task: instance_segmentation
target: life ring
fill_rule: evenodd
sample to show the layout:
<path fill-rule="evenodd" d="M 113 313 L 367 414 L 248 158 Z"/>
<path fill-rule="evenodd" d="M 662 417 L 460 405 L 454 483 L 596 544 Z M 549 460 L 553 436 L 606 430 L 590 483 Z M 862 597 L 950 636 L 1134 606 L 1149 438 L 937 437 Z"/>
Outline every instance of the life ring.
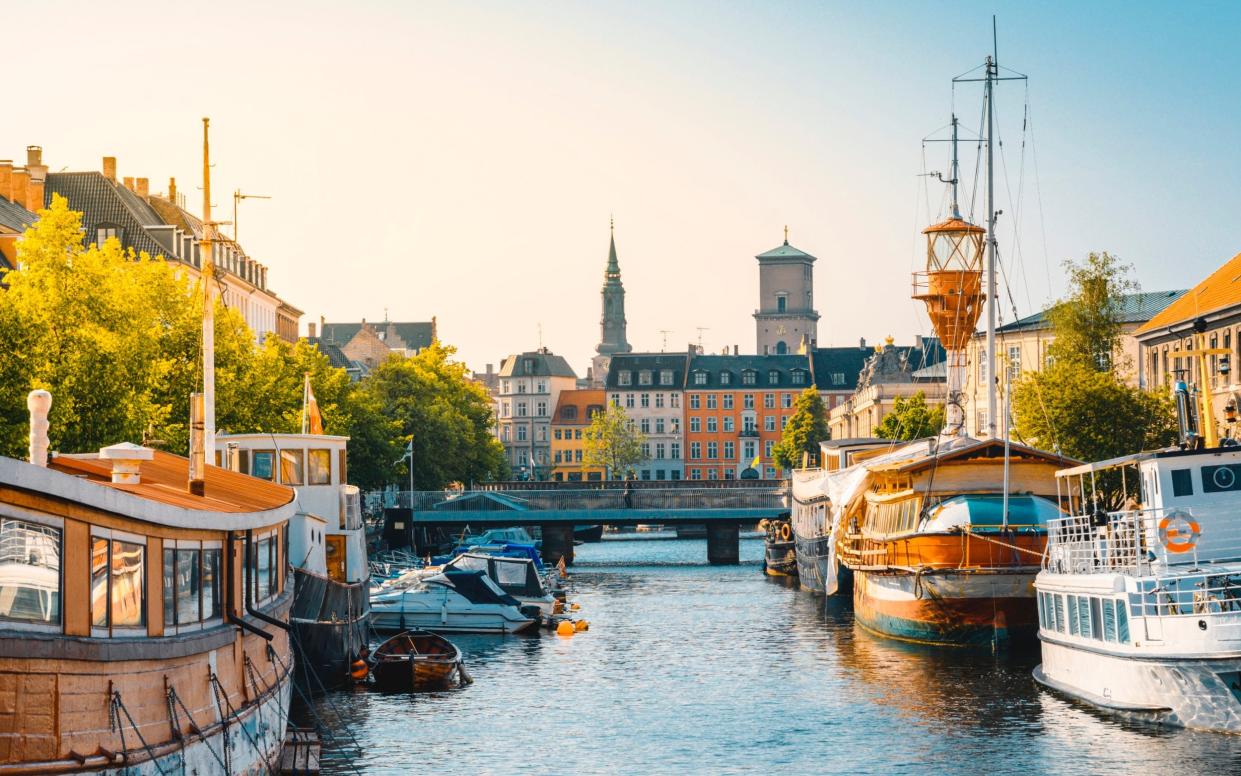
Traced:
<path fill-rule="evenodd" d="M 1164 517 L 1158 524 L 1158 533 L 1160 541 L 1169 553 L 1179 554 L 1191 551 L 1195 546 L 1201 534 L 1200 524 L 1185 512 L 1173 512 Z"/>
<path fill-rule="evenodd" d="M 788 541 L 791 535 L 790 525 L 788 523 L 784 523 L 779 526 L 778 533 L 781 541 Z"/>

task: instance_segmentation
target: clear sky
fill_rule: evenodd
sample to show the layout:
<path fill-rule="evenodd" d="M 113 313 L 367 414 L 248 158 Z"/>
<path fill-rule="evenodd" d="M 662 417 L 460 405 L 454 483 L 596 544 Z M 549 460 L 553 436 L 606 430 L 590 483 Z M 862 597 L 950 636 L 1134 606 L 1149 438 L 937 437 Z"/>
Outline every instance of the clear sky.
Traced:
<path fill-rule="evenodd" d="M 611 213 L 627 295 L 629 339 L 637 349 L 681 348 L 701 335 L 709 351 L 734 344 L 753 352 L 758 253 L 777 246 L 787 223 L 792 244 L 815 255 L 821 345 L 930 333 L 927 318 L 909 296 L 909 272 L 921 261 L 919 229 L 942 216 L 943 189 L 918 173 L 946 169 L 945 145 L 922 147 L 921 140 L 947 123 L 955 99 L 950 78 L 981 64 L 990 47 L 991 13 L 998 14 L 1000 64 L 1029 75 L 1027 132 L 1022 132 L 1027 86 L 1002 84 L 996 108 L 1005 147 L 1000 171 L 1001 244 L 1020 315 L 1062 292 L 1060 261 L 1107 249 L 1133 264 L 1144 290 L 1188 287 L 1241 249 L 1241 4 L 645 2 L 606 3 L 250 2 L 25 3 L 6 9 L 7 110 L 0 126 L 0 156 L 22 160 L 25 145 L 40 144 L 51 170 L 99 169 L 101 156 L 116 155 L 121 176 L 146 176 L 160 192 L 171 174 L 199 210 L 201 116 L 212 117 L 215 205 L 230 217 L 232 189 L 274 196 L 242 203 L 240 242 L 270 269 L 269 284 L 314 320 L 425 320 L 437 315 L 440 333 L 474 369 L 542 342 L 584 373 L 595 343 Z M 968 132 L 979 127 L 980 89 L 957 87 L 955 103 Z M 973 180 L 973 147 L 966 147 L 963 179 Z"/>

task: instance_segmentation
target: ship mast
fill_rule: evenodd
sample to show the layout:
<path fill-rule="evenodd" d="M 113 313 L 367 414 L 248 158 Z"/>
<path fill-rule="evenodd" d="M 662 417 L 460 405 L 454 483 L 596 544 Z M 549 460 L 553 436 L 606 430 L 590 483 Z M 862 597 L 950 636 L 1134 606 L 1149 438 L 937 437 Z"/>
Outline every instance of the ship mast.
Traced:
<path fill-rule="evenodd" d="M 211 206 L 209 142 L 209 118 L 203 117 L 203 197 L 201 253 L 201 277 L 203 289 L 202 341 L 204 412 L 204 452 L 207 464 L 215 465 L 215 414 L 214 331 L 213 248 L 215 226 L 212 221 Z"/>
<path fill-rule="evenodd" d="M 994 77 L 998 74 L 996 62 L 992 55 L 986 58 L 986 72 L 984 92 L 986 123 L 987 220 L 987 261 L 986 265 L 987 285 L 987 355 L 990 360 L 987 412 L 987 436 L 994 439 L 997 434 L 997 403 L 998 375 L 994 373 L 999 362 L 996 352 L 997 295 L 998 289 L 996 274 L 996 243 L 995 230 L 996 216 L 994 195 L 993 140 L 993 95 Z M 994 20 L 993 16 L 993 42 L 994 38 Z"/>

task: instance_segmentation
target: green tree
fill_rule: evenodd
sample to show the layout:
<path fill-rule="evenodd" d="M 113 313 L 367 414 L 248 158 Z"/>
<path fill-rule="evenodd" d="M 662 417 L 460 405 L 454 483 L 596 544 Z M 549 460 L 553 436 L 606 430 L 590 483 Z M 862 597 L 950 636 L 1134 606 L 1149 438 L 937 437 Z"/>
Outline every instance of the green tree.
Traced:
<path fill-rule="evenodd" d="M 924 391 L 918 391 L 907 399 L 897 397 L 892 408 L 875 431 L 876 437 L 897 440 L 912 440 L 938 435 L 945 425 L 945 410 L 942 405 L 928 406 Z"/>
<path fill-rule="evenodd" d="M 647 438 L 637 428 L 618 404 L 610 404 L 605 412 L 596 412 L 584 434 L 584 462 L 587 467 L 604 467 L 608 479 L 621 479 L 631 474 L 633 469 L 645 459 L 642 450 Z"/>
<path fill-rule="evenodd" d="M 808 454 L 810 462 L 817 462 L 820 452 L 819 443 L 829 438 L 826 408 L 819 393 L 813 386 L 804 390 L 798 397 L 795 404 L 795 410 L 782 434 L 780 441 L 773 449 L 774 462 L 783 469 L 793 469 L 802 466 L 803 454 Z"/>
<path fill-rule="evenodd" d="M 1116 362 L 1121 353 L 1120 342 L 1123 331 L 1122 316 L 1125 296 L 1138 291 L 1140 286 L 1131 278 L 1132 267 L 1105 252 L 1090 254 L 1082 264 L 1066 261 L 1064 267 L 1069 279 L 1069 294 L 1048 311 L 1047 318 L 1056 339 L 1048 346 L 1048 353 L 1055 361 L 1069 361 L 1100 371 L 1127 371 L 1131 364 Z"/>

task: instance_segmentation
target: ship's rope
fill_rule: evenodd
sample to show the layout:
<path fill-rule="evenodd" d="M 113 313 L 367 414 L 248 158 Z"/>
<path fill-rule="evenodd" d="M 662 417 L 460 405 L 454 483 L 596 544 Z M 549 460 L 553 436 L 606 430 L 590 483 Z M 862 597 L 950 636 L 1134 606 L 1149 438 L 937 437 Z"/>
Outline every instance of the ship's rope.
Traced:
<path fill-rule="evenodd" d="M 183 739 L 176 707 L 179 706 L 188 719 L 190 732 L 197 735 L 227 776 L 231 776 L 231 770 L 228 763 L 212 748 L 209 741 L 195 721 L 191 712 L 186 707 L 173 687 L 169 686 L 167 693 L 170 717 L 172 719 L 177 736 Z M 227 757 L 226 749 L 223 757 Z M 183 756 L 183 768 L 184 766 L 184 754 Z"/>
<path fill-rule="evenodd" d="M 969 536 L 1020 552 L 1037 557 L 1041 560 L 1044 556 L 1044 552 L 1031 550 L 1012 543 L 1000 541 L 979 533 L 970 531 L 968 527 L 963 527 L 962 533 Z"/>
<path fill-rule="evenodd" d="M 158 761 L 154 751 L 145 739 L 130 713 L 122 701 L 120 692 L 114 689 L 110 705 L 110 726 L 112 731 L 120 734 L 122 749 L 121 753 L 123 760 L 127 760 L 129 748 L 126 742 L 124 727 L 120 718 L 122 712 L 137 736 L 140 744 L 161 776 L 166 772 Z"/>

